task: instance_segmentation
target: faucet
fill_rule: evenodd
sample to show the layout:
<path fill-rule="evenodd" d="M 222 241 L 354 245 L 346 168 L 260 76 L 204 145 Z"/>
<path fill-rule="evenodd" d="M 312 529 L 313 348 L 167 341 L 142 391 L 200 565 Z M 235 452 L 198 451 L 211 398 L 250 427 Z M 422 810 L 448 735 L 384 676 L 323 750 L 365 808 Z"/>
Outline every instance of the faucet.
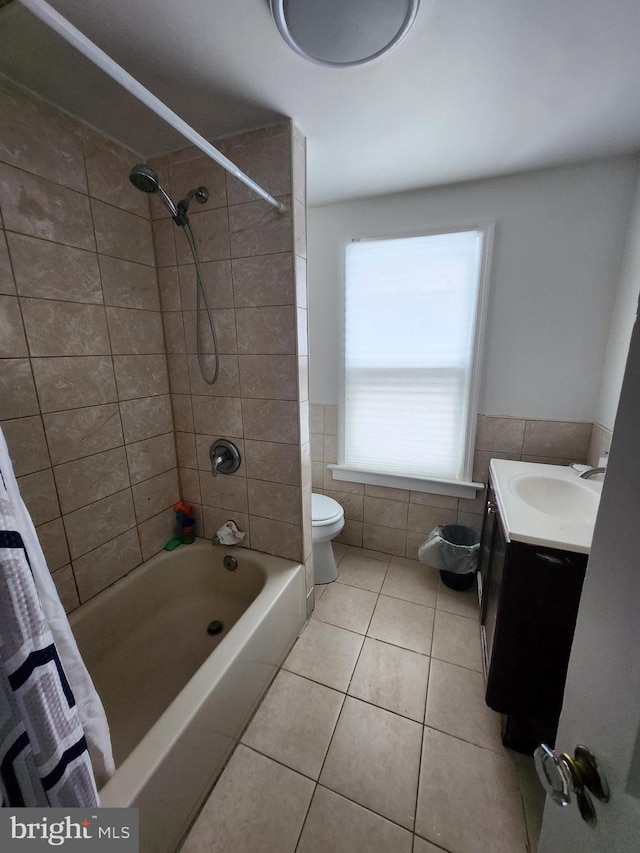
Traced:
<path fill-rule="evenodd" d="M 587 479 L 599 473 L 606 473 L 606 467 L 592 467 L 594 468 L 589 468 L 578 475 L 580 478 Z"/>
<path fill-rule="evenodd" d="M 211 445 L 210 452 L 210 457 L 213 477 L 217 477 L 218 473 L 227 474 L 234 473 L 240 467 L 241 459 L 240 454 L 237 448 L 231 441 L 224 439 L 218 439 Z"/>

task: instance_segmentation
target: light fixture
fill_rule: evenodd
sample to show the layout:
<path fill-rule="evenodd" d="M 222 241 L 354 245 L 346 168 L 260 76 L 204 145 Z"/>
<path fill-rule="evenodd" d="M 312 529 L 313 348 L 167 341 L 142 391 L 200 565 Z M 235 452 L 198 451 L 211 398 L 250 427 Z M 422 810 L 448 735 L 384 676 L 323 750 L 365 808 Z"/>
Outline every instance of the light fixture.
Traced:
<path fill-rule="evenodd" d="M 270 0 L 272 14 L 279 31 L 289 46 L 301 56 L 315 63 L 331 67 L 349 67 L 361 65 L 383 56 L 393 48 L 404 38 L 414 21 L 420 4 L 420 0 L 320 0 Z"/>

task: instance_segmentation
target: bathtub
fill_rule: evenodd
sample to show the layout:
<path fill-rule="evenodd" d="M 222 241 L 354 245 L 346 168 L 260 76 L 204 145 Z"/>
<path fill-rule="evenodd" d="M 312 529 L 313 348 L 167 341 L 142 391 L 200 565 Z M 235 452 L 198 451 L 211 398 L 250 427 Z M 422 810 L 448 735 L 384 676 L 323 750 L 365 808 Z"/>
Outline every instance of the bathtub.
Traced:
<path fill-rule="evenodd" d="M 177 849 L 248 721 L 302 627 L 306 617 L 304 566 L 247 549 L 212 546 L 207 540 L 198 539 L 171 552 L 161 552 L 70 615 L 70 622 L 81 652 L 103 702 L 111 729 L 116 772 L 100 789 L 101 806 L 130 806 L 139 808 L 141 853 L 172 853 Z M 231 571 L 224 567 L 225 556 L 237 560 L 237 568 Z M 222 622 L 221 633 L 207 633 L 219 627 L 213 622 Z"/>

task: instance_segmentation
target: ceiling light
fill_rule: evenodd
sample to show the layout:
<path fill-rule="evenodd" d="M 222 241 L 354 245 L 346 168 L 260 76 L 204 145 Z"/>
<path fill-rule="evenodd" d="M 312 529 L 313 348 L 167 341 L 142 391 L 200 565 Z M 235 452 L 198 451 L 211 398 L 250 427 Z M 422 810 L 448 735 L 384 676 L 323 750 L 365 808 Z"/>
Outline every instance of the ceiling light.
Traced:
<path fill-rule="evenodd" d="M 280 33 L 289 46 L 301 56 L 315 63 L 332 67 L 347 67 L 360 65 L 383 56 L 400 42 L 409 30 L 417 13 L 421 0 L 316 0 L 270 0 L 273 17 Z"/>

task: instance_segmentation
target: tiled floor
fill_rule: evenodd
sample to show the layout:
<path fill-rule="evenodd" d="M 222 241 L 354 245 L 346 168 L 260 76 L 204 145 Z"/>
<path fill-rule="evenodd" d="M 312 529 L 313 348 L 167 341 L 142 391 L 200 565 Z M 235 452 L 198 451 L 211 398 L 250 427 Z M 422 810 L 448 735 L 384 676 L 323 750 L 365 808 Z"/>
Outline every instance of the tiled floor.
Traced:
<path fill-rule="evenodd" d="M 500 717 L 485 706 L 475 590 L 455 592 L 442 585 L 438 572 L 416 562 L 338 545 L 339 581 L 316 589 L 316 609 L 256 713 L 183 846 L 182 853 L 416 853 L 536 853 L 543 799 L 530 759 L 505 750 L 500 741 Z"/>

